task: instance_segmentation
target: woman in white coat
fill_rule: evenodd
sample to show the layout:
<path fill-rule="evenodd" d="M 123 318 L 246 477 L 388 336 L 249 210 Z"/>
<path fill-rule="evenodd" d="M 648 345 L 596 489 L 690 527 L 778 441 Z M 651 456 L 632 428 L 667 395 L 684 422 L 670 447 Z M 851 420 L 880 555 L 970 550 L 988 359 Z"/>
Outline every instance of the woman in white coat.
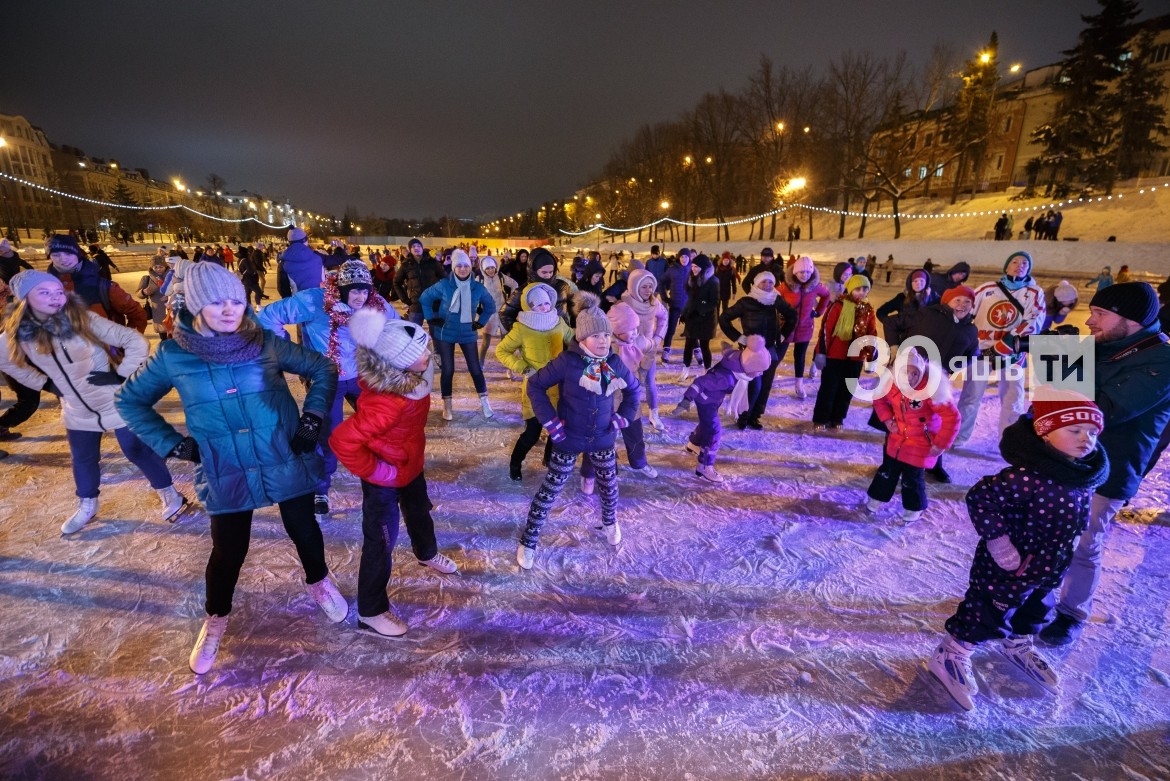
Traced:
<path fill-rule="evenodd" d="M 58 278 L 41 271 L 25 271 L 13 277 L 10 283 L 16 302 L 7 315 L 0 339 L 0 370 L 32 389 L 46 390 L 60 397 L 79 505 L 77 511 L 60 527 L 65 535 L 78 531 L 97 514 L 100 478 L 100 442 L 104 432 L 113 431 L 125 456 L 142 471 L 163 502 L 162 519 L 173 522 L 187 505 L 187 499 L 176 491 L 166 463 L 129 430 L 115 408 L 113 396 L 122 383 L 146 360 L 149 349 L 145 338 L 131 328 L 120 326 L 87 309 L 75 294 L 67 294 Z"/>

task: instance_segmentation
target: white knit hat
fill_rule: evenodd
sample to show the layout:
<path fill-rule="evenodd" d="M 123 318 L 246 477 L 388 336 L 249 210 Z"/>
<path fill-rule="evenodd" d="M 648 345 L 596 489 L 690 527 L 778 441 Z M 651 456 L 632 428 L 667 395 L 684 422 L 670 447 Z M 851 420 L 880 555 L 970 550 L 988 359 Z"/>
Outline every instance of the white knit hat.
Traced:
<path fill-rule="evenodd" d="M 429 351 L 429 337 L 422 326 L 403 320 L 388 320 L 380 311 L 364 308 L 351 315 L 348 324 L 351 336 L 360 347 L 371 350 L 384 360 L 399 369 L 407 369 Z"/>

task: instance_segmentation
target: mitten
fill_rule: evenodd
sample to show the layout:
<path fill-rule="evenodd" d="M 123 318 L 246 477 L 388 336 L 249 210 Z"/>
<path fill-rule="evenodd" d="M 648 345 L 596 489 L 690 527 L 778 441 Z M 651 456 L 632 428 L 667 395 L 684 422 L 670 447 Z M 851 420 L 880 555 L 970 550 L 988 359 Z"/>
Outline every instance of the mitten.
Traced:
<path fill-rule="evenodd" d="M 105 371 L 95 370 L 88 375 L 88 381 L 90 385 L 97 386 L 120 385 L 127 379 L 120 375 L 115 371 L 109 370 Z"/>
<path fill-rule="evenodd" d="M 182 439 L 167 455 L 168 458 L 175 458 L 192 462 L 197 464 L 201 462 L 201 458 L 197 442 L 194 438 L 187 436 Z"/>
<path fill-rule="evenodd" d="M 628 427 L 629 425 L 629 421 L 621 415 L 614 413 L 611 420 L 611 424 L 615 431 L 619 431 Z"/>
<path fill-rule="evenodd" d="M 444 320 L 440 319 L 430 319 L 427 321 L 432 333 L 442 327 Z"/>
<path fill-rule="evenodd" d="M 986 541 L 986 546 L 989 553 L 997 565 L 1002 569 L 1014 572 L 1020 567 L 1021 559 L 1019 552 L 1007 534 Z"/>
<path fill-rule="evenodd" d="M 317 447 L 322 423 L 322 418 L 311 413 L 303 413 L 300 418 L 298 427 L 290 443 L 293 454 L 301 455 L 311 452 Z"/>
<path fill-rule="evenodd" d="M 566 435 L 564 421 L 559 418 L 555 418 L 550 421 L 543 424 L 543 426 L 547 431 L 551 442 L 558 443 L 566 439 Z"/>
<path fill-rule="evenodd" d="M 374 470 L 367 482 L 382 486 L 388 486 L 396 479 L 398 472 L 397 467 L 379 459 Z"/>

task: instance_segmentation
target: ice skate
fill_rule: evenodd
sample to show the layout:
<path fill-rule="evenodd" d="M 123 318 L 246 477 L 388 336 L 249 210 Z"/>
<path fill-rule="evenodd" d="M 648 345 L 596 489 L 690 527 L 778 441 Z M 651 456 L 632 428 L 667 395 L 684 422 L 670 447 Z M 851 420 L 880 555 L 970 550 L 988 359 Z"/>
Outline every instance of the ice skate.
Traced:
<path fill-rule="evenodd" d="M 509 476 L 512 481 L 518 482 L 522 480 L 522 468 L 520 464 L 516 463 L 511 463 L 509 467 Z"/>
<path fill-rule="evenodd" d="M 665 427 L 660 418 L 657 409 L 651 409 L 649 412 L 648 419 L 651 426 L 657 431 L 664 431 Z"/>
<path fill-rule="evenodd" d="M 615 523 L 611 525 L 603 525 L 603 529 L 605 533 L 608 543 L 612 546 L 616 546 L 621 542 L 622 536 L 619 524 L 615 520 Z"/>
<path fill-rule="evenodd" d="M 454 574 L 458 572 L 458 568 L 454 561 L 440 552 L 430 559 L 417 561 L 422 566 L 427 567 L 443 574 Z"/>
<path fill-rule="evenodd" d="M 796 378 L 795 382 L 794 393 L 795 398 L 802 400 L 807 399 L 807 394 L 804 387 L 804 378 Z"/>
<path fill-rule="evenodd" d="M 718 473 L 713 465 L 709 465 L 699 464 L 696 469 L 695 474 L 712 483 L 721 484 L 724 479 L 722 475 Z"/>
<path fill-rule="evenodd" d="M 494 413 L 489 403 L 487 394 L 480 394 L 479 397 L 483 416 L 488 419 L 492 418 Z"/>
<path fill-rule="evenodd" d="M 177 521 L 179 516 L 187 507 L 189 503 L 186 497 L 179 493 L 173 485 L 157 490 L 158 495 L 163 504 L 163 508 L 160 514 L 161 520 L 173 523 Z"/>
<path fill-rule="evenodd" d="M 913 510 L 903 509 L 902 516 L 902 520 L 905 522 L 913 522 L 918 520 L 923 516 L 923 511 L 919 510 Z"/>
<path fill-rule="evenodd" d="M 969 711 L 974 708 L 973 698 L 978 692 L 978 687 L 975 681 L 970 660 L 972 650 L 948 635 L 938 646 L 927 664 L 927 669 L 944 687 L 950 695 L 960 706 Z"/>
<path fill-rule="evenodd" d="M 358 627 L 371 633 L 384 637 L 398 637 L 407 633 L 409 626 L 390 611 L 378 615 L 369 617 L 358 615 Z"/>
<path fill-rule="evenodd" d="M 443 408 L 442 415 L 442 419 L 445 421 L 453 421 L 453 403 L 450 397 L 442 399 Z"/>
<path fill-rule="evenodd" d="M 676 381 L 679 384 L 684 384 L 690 376 L 690 367 L 684 365 Z"/>
<path fill-rule="evenodd" d="M 338 590 L 332 580 L 331 575 L 327 574 L 325 578 L 315 584 L 306 584 L 306 590 L 318 605 L 325 613 L 331 623 L 337 623 L 343 621 L 348 614 L 349 608 L 348 603 Z"/>
<path fill-rule="evenodd" d="M 522 544 L 517 547 L 516 560 L 519 566 L 525 570 L 531 570 L 534 563 L 535 550 Z"/>
<path fill-rule="evenodd" d="M 98 505 L 99 501 L 97 497 L 91 498 L 80 498 L 76 512 L 68 519 L 64 523 L 61 528 L 62 534 L 71 534 L 78 531 L 94 518 L 98 509 Z"/>
<path fill-rule="evenodd" d="M 593 495 L 595 488 L 595 478 L 581 477 L 581 493 L 587 495 Z"/>
<path fill-rule="evenodd" d="M 650 465 L 647 464 L 640 468 L 630 467 L 630 471 L 652 479 L 657 477 L 658 473 L 656 469 Z"/>
<path fill-rule="evenodd" d="M 699 455 L 701 451 L 701 448 L 693 443 L 689 439 L 684 443 L 684 447 L 685 451 L 694 455 Z"/>
<path fill-rule="evenodd" d="M 1060 692 L 1059 676 L 1035 649 L 1032 635 L 1019 637 L 1013 637 L 1003 640 L 1000 646 L 1000 652 L 1031 680 L 1050 693 L 1055 694 Z"/>
<path fill-rule="evenodd" d="M 211 669 L 215 661 L 228 621 L 228 616 L 210 616 L 206 617 L 190 656 L 189 661 L 190 669 L 197 674 L 204 674 Z"/>
<path fill-rule="evenodd" d="M 884 505 L 884 503 L 869 496 L 865 503 L 865 509 L 871 514 L 875 514 L 879 513 Z"/>

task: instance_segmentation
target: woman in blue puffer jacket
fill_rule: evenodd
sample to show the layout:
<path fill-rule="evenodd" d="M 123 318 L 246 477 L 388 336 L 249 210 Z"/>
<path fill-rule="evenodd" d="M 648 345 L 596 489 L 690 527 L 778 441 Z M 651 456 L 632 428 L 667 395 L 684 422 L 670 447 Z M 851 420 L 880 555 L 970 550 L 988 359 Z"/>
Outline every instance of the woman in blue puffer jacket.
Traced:
<path fill-rule="evenodd" d="M 419 298 L 423 311 L 428 317 L 432 335 L 440 361 L 440 386 L 443 403 L 442 419 L 449 421 L 453 419 L 452 390 L 455 365 L 455 345 L 460 347 L 480 400 L 482 413 L 486 419 L 494 415 L 488 401 L 487 388 L 476 346 L 477 338 L 476 331 L 484 327 L 496 310 L 495 304 L 486 288 L 472 277 L 472 265 L 468 254 L 459 248 L 452 252 L 452 274 L 426 289 Z"/>
<path fill-rule="evenodd" d="M 321 532 L 313 511 L 314 490 L 324 468 L 317 447 L 323 419 L 329 412 L 337 386 L 337 368 L 327 358 L 261 329 L 247 309 L 245 291 L 237 277 L 214 263 L 199 263 L 186 272 L 183 309 L 173 336 L 120 388 L 115 406 L 132 431 L 159 455 L 195 462 L 195 488 L 209 515 L 213 549 L 206 570 L 206 618 L 190 658 L 191 669 L 199 675 L 211 669 L 231 611 L 234 589 L 248 549 L 253 510 L 277 503 L 284 526 L 295 545 L 305 572 L 308 591 L 335 624 L 346 617 L 349 606 L 329 577 Z M 173 388 L 177 390 L 185 412 L 188 436 L 176 431 L 153 407 Z M 284 371 L 307 377 L 312 382 L 301 415 L 284 379 Z"/>

